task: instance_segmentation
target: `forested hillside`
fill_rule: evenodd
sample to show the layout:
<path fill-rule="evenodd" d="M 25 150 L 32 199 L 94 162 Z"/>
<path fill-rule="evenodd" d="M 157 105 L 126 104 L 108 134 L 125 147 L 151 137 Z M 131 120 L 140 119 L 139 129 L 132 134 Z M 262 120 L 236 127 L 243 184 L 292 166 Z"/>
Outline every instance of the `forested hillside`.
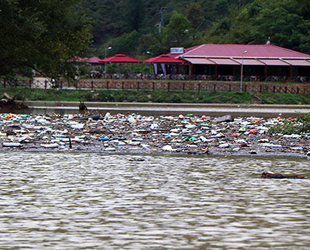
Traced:
<path fill-rule="evenodd" d="M 310 0 L 186 0 L 182 1 L 178 0 L 91 0 L 83 0 L 82 8 L 92 20 L 93 28 L 93 54 L 100 57 L 104 57 L 104 49 L 110 46 L 113 47 L 109 54 L 122 53 L 129 55 L 142 55 L 148 51 L 155 55 L 169 52 L 169 48 L 175 46 L 187 47 L 205 43 L 265 44 L 269 40 L 273 44 L 307 53 L 310 53 Z"/>
<path fill-rule="evenodd" d="M 33 72 L 59 79 L 60 75 L 70 78 L 75 79 L 77 71 L 72 59 L 76 56 L 95 56 L 102 57 L 122 53 L 143 60 L 151 56 L 156 56 L 163 53 L 168 53 L 171 47 L 189 47 L 206 43 L 257 44 L 265 44 L 270 39 L 269 43 L 310 54 L 310 0 L 158 0 L 52 0 L 46 1 L 0 0 L 0 9 L 0 76 L 33 75 Z"/>

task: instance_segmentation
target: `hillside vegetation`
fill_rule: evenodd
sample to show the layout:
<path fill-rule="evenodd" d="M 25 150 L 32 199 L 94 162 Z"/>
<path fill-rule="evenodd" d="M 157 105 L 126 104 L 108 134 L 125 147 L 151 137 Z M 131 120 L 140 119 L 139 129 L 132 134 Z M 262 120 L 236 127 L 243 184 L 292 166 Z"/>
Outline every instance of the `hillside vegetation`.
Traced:
<path fill-rule="evenodd" d="M 135 57 L 141 60 L 164 53 L 168 53 L 171 47 L 189 47 L 206 43 L 255 44 L 264 44 L 269 41 L 273 44 L 306 53 L 310 53 L 310 0 L 304 0 L 171 0 L 51 0 L 45 1 L 1 0 L 0 5 L 0 34 L 2 38 L 0 42 L 0 77 L 14 77 L 24 75 L 32 77 L 34 73 L 51 77 L 57 80 L 61 77 L 74 80 L 81 70 L 80 64 L 74 64 L 73 60 L 76 56 L 83 57 L 97 56 L 101 58 L 119 53 Z M 112 47 L 111 51 L 106 49 Z"/>
<path fill-rule="evenodd" d="M 199 0 L 156 0 L 84 0 L 82 5 L 86 13 L 93 21 L 93 54 L 104 58 L 104 49 L 111 45 L 113 49 L 107 53 L 113 54 L 122 53 L 129 55 L 141 56 L 148 51 L 155 55 L 169 52 L 169 47 L 188 47 L 208 43 L 249 44 L 264 44 L 269 41 L 273 44 L 306 53 L 310 53 L 310 1 L 306 0 Z"/>

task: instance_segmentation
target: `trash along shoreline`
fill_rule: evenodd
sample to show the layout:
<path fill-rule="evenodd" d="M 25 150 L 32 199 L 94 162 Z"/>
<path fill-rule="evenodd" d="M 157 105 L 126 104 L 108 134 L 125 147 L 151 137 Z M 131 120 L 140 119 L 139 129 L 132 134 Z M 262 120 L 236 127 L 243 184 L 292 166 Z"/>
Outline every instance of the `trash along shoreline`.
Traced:
<path fill-rule="evenodd" d="M 278 156 L 307 157 L 310 144 L 310 134 L 296 134 L 286 135 L 269 133 L 268 130 L 272 127 L 284 124 L 286 119 L 279 117 L 270 118 L 252 117 L 234 117 L 227 115 L 221 117 L 197 116 L 192 114 L 172 116 L 144 116 L 134 113 L 126 115 L 120 113 L 113 115 L 108 112 L 103 114 L 71 115 L 63 115 L 53 114 L 49 115 L 1 114 L 0 151 L 4 152 L 13 151 L 58 152 L 80 152 L 109 153 L 142 155 L 156 154 L 175 155 L 207 155 L 242 156 Z"/>

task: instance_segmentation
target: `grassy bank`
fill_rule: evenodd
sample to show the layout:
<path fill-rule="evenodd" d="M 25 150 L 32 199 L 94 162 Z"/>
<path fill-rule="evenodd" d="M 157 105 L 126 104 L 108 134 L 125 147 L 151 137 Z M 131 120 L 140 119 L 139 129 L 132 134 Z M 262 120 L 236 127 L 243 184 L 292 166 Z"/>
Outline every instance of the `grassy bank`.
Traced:
<path fill-rule="evenodd" d="M 310 104 L 310 95 L 287 94 L 263 92 L 264 93 L 244 92 L 204 92 L 182 91 L 136 91 L 138 90 L 126 91 L 100 90 L 87 91 L 85 90 L 52 90 L 6 87 L 8 88 L 0 88 L 0 93 L 2 96 L 5 91 L 17 100 L 30 100 L 34 101 L 38 100 L 51 101 L 77 101 L 120 102 L 157 102 L 161 103 L 165 102 L 170 103 L 232 103 L 236 104 L 240 103 L 249 104 Z"/>

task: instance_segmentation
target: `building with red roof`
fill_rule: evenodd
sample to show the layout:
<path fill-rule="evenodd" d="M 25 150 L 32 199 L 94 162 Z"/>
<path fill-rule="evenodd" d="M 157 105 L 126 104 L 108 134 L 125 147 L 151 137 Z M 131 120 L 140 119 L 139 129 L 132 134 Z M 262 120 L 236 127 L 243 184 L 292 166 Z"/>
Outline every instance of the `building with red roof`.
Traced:
<path fill-rule="evenodd" d="M 183 50 L 185 53 L 169 54 L 174 57 L 186 61 L 189 65 L 187 73 L 193 75 L 212 75 L 214 79 L 218 79 L 219 76 L 241 76 L 241 65 L 244 69 L 243 75 L 248 76 L 257 77 L 261 79 L 265 79 L 270 76 L 278 76 L 287 78 L 291 78 L 301 76 L 310 76 L 310 55 L 270 44 L 262 45 L 247 45 L 225 44 L 202 44 L 202 45 Z"/>

